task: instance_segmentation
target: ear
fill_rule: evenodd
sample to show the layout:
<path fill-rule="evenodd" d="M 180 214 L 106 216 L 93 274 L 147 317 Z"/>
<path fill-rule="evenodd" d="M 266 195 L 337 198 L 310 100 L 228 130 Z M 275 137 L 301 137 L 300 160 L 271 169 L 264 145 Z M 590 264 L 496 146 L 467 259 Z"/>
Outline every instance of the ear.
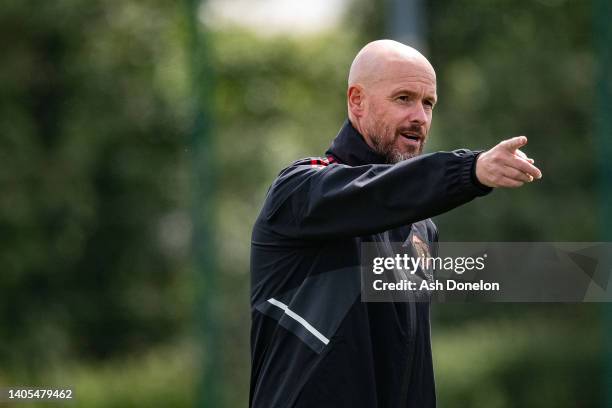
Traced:
<path fill-rule="evenodd" d="M 353 85 L 348 88 L 347 93 L 348 109 L 354 116 L 358 118 L 364 116 L 365 108 L 365 96 L 363 88 L 359 85 Z"/>

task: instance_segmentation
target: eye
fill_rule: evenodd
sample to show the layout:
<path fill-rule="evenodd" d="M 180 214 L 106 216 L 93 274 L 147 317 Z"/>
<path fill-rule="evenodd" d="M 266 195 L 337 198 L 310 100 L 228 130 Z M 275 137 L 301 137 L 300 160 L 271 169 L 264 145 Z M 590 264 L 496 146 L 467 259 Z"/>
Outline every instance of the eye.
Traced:
<path fill-rule="evenodd" d="M 396 98 L 396 99 L 401 102 L 408 102 L 410 99 L 408 95 L 401 95 Z"/>
<path fill-rule="evenodd" d="M 434 105 L 433 101 L 429 100 L 425 100 L 424 103 L 424 105 L 430 109 L 433 109 Z"/>

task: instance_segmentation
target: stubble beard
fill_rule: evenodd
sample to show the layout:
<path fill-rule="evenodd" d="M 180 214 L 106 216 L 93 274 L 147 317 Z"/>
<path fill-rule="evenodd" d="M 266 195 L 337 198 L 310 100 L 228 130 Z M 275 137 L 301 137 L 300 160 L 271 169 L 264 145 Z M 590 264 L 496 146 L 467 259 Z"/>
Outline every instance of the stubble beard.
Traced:
<path fill-rule="evenodd" d="M 373 150 L 380 155 L 383 156 L 388 164 L 393 164 L 416 157 L 422 153 L 424 146 L 424 138 L 421 142 L 418 147 L 409 147 L 410 151 L 403 151 L 396 147 L 399 138 L 402 137 L 396 130 L 377 121 L 374 121 L 373 128 L 369 133 Z M 412 131 L 420 131 L 420 129 L 412 129 Z"/>

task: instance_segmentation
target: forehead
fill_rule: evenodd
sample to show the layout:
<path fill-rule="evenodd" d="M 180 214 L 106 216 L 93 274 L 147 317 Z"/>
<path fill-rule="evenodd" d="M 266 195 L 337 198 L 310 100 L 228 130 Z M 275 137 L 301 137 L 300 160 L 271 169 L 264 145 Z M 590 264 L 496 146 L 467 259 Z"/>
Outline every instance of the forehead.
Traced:
<path fill-rule="evenodd" d="M 415 61 L 397 60 L 386 63 L 376 84 L 387 91 L 405 88 L 410 91 L 422 92 L 435 94 L 436 90 L 436 77 L 433 68 L 427 63 L 420 61 Z"/>

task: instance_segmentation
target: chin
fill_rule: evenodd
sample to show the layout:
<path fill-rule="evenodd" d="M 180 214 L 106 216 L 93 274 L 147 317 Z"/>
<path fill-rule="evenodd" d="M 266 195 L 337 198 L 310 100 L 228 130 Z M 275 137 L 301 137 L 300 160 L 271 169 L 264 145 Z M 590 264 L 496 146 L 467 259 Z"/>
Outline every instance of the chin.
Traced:
<path fill-rule="evenodd" d="M 399 162 L 413 158 L 419 155 L 420 155 L 421 151 L 413 151 L 407 152 L 405 151 L 393 150 L 387 157 L 388 162 L 391 164 L 399 163 Z"/>

